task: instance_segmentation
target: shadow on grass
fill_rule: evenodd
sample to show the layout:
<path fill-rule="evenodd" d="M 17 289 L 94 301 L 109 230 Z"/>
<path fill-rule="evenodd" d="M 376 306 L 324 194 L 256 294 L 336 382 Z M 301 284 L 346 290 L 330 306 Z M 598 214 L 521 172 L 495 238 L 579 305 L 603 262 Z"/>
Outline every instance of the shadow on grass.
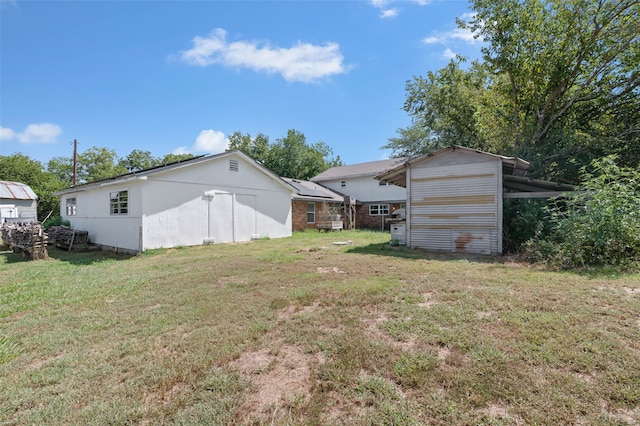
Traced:
<path fill-rule="evenodd" d="M 53 247 L 49 247 L 47 250 L 49 258 L 54 259 L 76 265 L 89 265 L 95 263 L 102 262 L 106 260 L 127 260 L 135 255 L 98 250 L 85 252 L 77 252 L 64 250 Z M 14 253 L 9 250 L 4 250 L 0 252 L 0 257 L 3 257 L 6 264 L 28 262 L 38 262 L 39 260 L 31 261 L 24 253 Z"/>
<path fill-rule="evenodd" d="M 492 264 L 501 262 L 501 258 L 496 256 L 481 255 L 464 253 L 433 252 L 417 248 L 411 248 L 399 245 L 393 245 L 388 242 L 383 242 L 349 248 L 345 251 L 348 253 L 363 254 L 371 254 L 401 258 L 434 260 L 443 261 L 463 261 L 484 263 L 488 263 Z"/>
<path fill-rule="evenodd" d="M 70 263 L 76 265 L 87 265 L 108 260 L 128 260 L 136 255 L 121 253 L 116 253 L 111 251 L 99 250 L 94 250 L 83 252 L 79 252 L 63 250 L 55 247 L 52 247 L 48 249 L 49 257 L 61 261 Z"/>

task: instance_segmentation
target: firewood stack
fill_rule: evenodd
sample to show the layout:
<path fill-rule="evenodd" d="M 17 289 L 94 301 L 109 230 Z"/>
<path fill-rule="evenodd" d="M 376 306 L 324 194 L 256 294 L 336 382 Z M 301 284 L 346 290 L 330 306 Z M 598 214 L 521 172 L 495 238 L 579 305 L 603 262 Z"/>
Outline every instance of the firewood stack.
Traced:
<path fill-rule="evenodd" d="M 52 242 L 56 247 L 65 249 L 82 251 L 88 249 L 88 231 L 76 230 L 71 229 L 65 226 L 53 226 L 47 231 Z"/>
<path fill-rule="evenodd" d="M 16 253 L 22 253 L 32 260 L 44 259 L 48 258 L 47 247 L 47 236 L 41 224 L 36 222 L 26 223 L 17 223 L 5 222 L 0 229 L 2 237 L 3 244 Z"/>

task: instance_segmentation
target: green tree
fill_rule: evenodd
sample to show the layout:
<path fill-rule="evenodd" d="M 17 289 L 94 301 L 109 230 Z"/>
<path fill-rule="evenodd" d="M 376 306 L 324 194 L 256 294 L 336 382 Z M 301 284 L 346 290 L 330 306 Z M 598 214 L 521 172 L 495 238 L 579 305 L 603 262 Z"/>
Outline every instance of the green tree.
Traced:
<path fill-rule="evenodd" d="M 194 157 L 192 154 L 175 154 L 171 153 L 166 155 L 158 160 L 158 165 L 173 163 L 178 161 L 182 161 L 190 159 Z"/>
<path fill-rule="evenodd" d="M 56 175 L 45 171 L 41 163 L 22 154 L 18 153 L 10 156 L 0 156 L 0 180 L 13 181 L 23 183 L 31 187 L 38 197 L 38 219 L 43 220 L 51 212 L 55 215 L 59 214 L 59 198 L 52 193 L 63 188 L 64 184 L 58 179 Z"/>
<path fill-rule="evenodd" d="M 78 183 L 85 183 L 108 178 L 127 173 L 127 169 L 118 164 L 118 158 L 115 150 L 111 150 L 107 148 L 99 148 L 94 146 L 79 154 L 78 153 L 77 166 Z"/>
<path fill-rule="evenodd" d="M 264 164 L 269 160 L 270 145 L 268 136 L 260 133 L 253 139 L 249 134 L 243 134 L 240 132 L 235 132 L 229 136 L 229 145 L 226 151 L 238 150 L 248 155 L 255 160 Z"/>
<path fill-rule="evenodd" d="M 70 157 L 55 157 L 51 158 L 47 164 L 47 171 L 51 173 L 56 176 L 59 181 L 65 186 L 63 187 L 69 187 L 73 185 L 73 159 Z"/>
<path fill-rule="evenodd" d="M 413 152 L 419 153 L 453 143 L 471 146 L 502 154 L 517 155 L 532 162 L 532 174 L 577 180 L 581 167 L 604 155 L 618 154 L 627 166 L 636 167 L 640 161 L 640 42 L 640 3 L 635 0 L 608 1 L 604 0 L 472 0 L 471 7 L 476 15 L 469 23 L 459 22 L 460 26 L 474 32 L 485 41 L 482 60 L 463 70 L 454 62 L 438 72 L 428 73 L 426 78 L 416 77 L 408 83 L 405 109 L 412 118 L 412 128 L 402 132 L 385 147 L 403 155 Z M 421 145 L 416 138 L 423 138 Z"/>
<path fill-rule="evenodd" d="M 307 144 L 305 134 L 293 129 L 288 131 L 287 136 L 283 138 L 277 139 L 275 143 L 269 143 L 268 137 L 260 133 L 255 139 L 248 134 L 243 134 L 236 132 L 230 136 L 230 143 L 227 150 L 239 150 L 260 162 L 272 171 L 280 176 L 306 180 L 332 167 L 342 165 L 340 158 L 332 156 L 333 152 L 329 146 L 323 142 L 317 142 L 311 145 Z"/>
<path fill-rule="evenodd" d="M 118 161 L 118 166 L 119 166 L 125 169 L 129 172 L 133 172 L 141 170 L 150 168 L 160 164 L 160 159 L 154 158 L 150 151 L 145 151 L 134 149 L 126 157 L 122 158 Z"/>

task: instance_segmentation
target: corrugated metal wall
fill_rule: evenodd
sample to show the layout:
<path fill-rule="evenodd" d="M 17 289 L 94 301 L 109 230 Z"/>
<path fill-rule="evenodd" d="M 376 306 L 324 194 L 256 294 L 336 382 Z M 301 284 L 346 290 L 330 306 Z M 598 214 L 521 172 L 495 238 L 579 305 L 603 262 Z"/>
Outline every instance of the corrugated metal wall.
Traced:
<path fill-rule="evenodd" d="M 500 161 L 485 161 L 465 164 L 452 164 L 444 166 L 434 166 L 428 162 L 412 166 L 410 181 L 410 245 L 430 250 L 490 254 L 496 254 L 501 251 L 500 242 L 501 222 Z"/>

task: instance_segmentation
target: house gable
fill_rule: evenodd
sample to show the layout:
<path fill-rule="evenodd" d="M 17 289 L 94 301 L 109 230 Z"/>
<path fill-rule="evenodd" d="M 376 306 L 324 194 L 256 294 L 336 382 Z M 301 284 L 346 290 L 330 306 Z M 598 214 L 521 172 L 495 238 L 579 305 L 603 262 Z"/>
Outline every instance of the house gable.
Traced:
<path fill-rule="evenodd" d="M 293 188 L 277 176 L 241 152 L 234 151 L 226 153 L 199 158 L 162 167 L 150 169 L 60 191 L 62 216 L 69 220 L 74 228 L 88 230 L 91 241 L 105 246 L 121 248 L 131 251 L 141 251 L 145 249 L 209 243 L 244 241 L 262 236 L 275 238 L 291 235 L 291 195 Z M 114 196 L 121 192 L 126 198 L 128 203 L 123 215 L 109 207 Z M 76 205 L 75 215 L 69 215 L 65 208 L 66 201 L 72 197 Z"/>

